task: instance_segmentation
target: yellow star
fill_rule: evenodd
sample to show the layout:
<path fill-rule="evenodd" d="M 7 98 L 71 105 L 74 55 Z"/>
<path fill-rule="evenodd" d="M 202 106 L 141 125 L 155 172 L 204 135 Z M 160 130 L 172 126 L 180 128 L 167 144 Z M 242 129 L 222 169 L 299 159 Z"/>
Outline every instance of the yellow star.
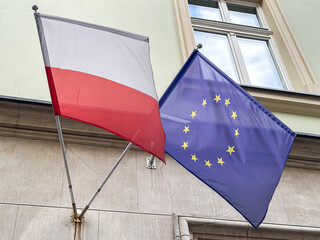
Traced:
<path fill-rule="evenodd" d="M 220 95 L 216 95 L 216 97 L 212 100 L 216 101 L 217 104 L 220 100 L 221 100 Z"/>
<path fill-rule="evenodd" d="M 235 121 L 235 119 L 237 116 L 236 111 L 232 111 L 231 119 L 232 117 Z"/>
<path fill-rule="evenodd" d="M 235 129 L 235 134 L 234 134 L 238 139 L 239 134 L 240 136 L 239 129 Z"/>
<path fill-rule="evenodd" d="M 225 102 L 226 108 L 230 103 L 231 105 L 230 101 L 230 97 L 229 99 L 225 99 Z"/>
<path fill-rule="evenodd" d="M 189 148 L 188 143 L 189 142 L 183 142 L 183 144 L 184 145 L 180 146 L 184 148 L 184 151 L 188 146 Z"/>
<path fill-rule="evenodd" d="M 207 99 L 203 99 L 203 101 L 201 105 L 202 105 L 204 108 L 207 103 Z"/>
<path fill-rule="evenodd" d="M 189 126 L 185 126 L 184 130 L 183 131 L 185 134 L 190 131 L 189 128 Z"/>
<path fill-rule="evenodd" d="M 196 111 L 192 111 L 192 114 L 190 115 L 193 119 L 196 115 L 197 117 Z"/>
<path fill-rule="evenodd" d="M 232 147 L 228 146 L 228 150 L 225 152 L 229 152 L 230 154 L 231 155 L 234 151 L 235 153 L 234 148 L 235 146 Z"/>
<path fill-rule="evenodd" d="M 191 161 L 192 159 L 195 163 L 198 159 L 196 158 L 196 154 L 192 155 L 191 153 L 191 158 L 192 156 Z"/>
<path fill-rule="evenodd" d="M 222 156 L 221 158 L 217 158 L 218 160 L 218 162 L 217 163 L 222 165 L 222 167 L 225 162 L 222 161 Z"/>
<path fill-rule="evenodd" d="M 210 169 L 212 165 L 209 161 L 210 160 L 206 161 L 205 159 L 206 164 L 205 165 L 209 167 Z"/>

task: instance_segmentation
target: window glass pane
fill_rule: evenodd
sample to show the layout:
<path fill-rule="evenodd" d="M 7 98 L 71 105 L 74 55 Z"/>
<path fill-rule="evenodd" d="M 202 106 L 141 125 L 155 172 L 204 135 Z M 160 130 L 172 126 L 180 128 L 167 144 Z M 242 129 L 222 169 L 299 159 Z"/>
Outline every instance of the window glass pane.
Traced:
<path fill-rule="evenodd" d="M 239 83 L 239 79 L 231 51 L 227 36 L 223 35 L 204 32 L 198 31 L 194 31 L 196 43 L 200 43 L 204 46 L 200 50 L 206 57 L 216 65 L 230 77 L 234 80 Z"/>
<path fill-rule="evenodd" d="M 256 13 L 256 8 L 252 7 L 243 6 L 231 4 L 227 4 L 229 11 L 229 13 L 231 20 L 232 23 L 250 26 L 256 27 L 260 27 L 260 23 L 259 22 Z"/>
<path fill-rule="evenodd" d="M 221 21 L 221 15 L 218 6 L 217 2 L 195 1 L 189 0 L 189 8 L 190 16 L 195 18 L 199 18 L 209 20 Z"/>
<path fill-rule="evenodd" d="M 250 39 L 242 38 L 238 38 L 238 40 L 240 47 L 247 69 L 252 86 L 253 85 L 275 88 L 283 88 L 280 77 L 272 57 L 266 41 Z"/>

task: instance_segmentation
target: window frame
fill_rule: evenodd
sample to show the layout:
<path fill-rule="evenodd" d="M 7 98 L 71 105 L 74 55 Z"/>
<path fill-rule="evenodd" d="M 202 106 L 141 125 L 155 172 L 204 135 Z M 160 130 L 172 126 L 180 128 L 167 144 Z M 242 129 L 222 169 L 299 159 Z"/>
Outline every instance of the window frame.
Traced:
<path fill-rule="evenodd" d="M 280 67 L 286 69 L 289 90 L 294 91 L 319 94 L 320 92 L 320 86 L 311 69 L 289 26 L 278 2 L 278 0 L 246 0 L 245 2 L 249 4 L 259 4 L 261 8 L 257 8 L 257 12 L 262 11 L 264 16 L 261 20 L 268 24 L 272 28 L 273 32 L 271 44 L 275 44 L 279 47 L 277 52 L 272 52 L 275 58 L 282 59 Z M 188 4 L 188 0 L 173 0 L 176 14 L 177 25 L 181 48 L 182 60 L 185 62 L 191 53 L 196 47 L 191 20 L 189 13 Z M 239 4 L 244 1 L 241 0 L 231 0 L 227 1 Z"/>
<path fill-rule="evenodd" d="M 266 239 L 264 240 L 273 239 L 283 240 L 286 239 L 298 240 L 305 239 L 315 239 L 315 237 L 319 236 L 320 232 L 319 228 L 302 226 L 284 225 L 268 223 L 266 224 L 262 223 L 257 230 L 252 227 L 248 223 L 241 220 L 234 221 L 218 219 L 208 219 L 202 218 L 184 217 L 175 215 L 178 221 L 179 226 L 176 226 L 176 232 L 180 233 L 181 239 L 188 240 L 205 240 L 203 239 L 213 240 L 250 239 Z"/>
<path fill-rule="evenodd" d="M 217 2 L 222 21 L 205 20 L 205 19 L 196 18 L 190 17 L 193 31 L 200 31 L 217 34 L 222 34 L 227 36 L 228 41 L 239 79 L 241 85 L 256 86 L 251 83 L 248 71 L 240 47 L 237 37 L 266 41 L 267 46 L 279 77 L 283 90 L 292 90 L 293 88 L 289 80 L 287 72 L 281 59 L 278 54 L 277 48 L 273 38 L 273 32 L 270 30 L 260 5 L 261 4 L 244 1 L 234 0 L 214 0 Z M 246 7 L 251 7 L 256 9 L 256 14 L 260 27 L 250 26 L 232 23 L 227 4 L 233 4 Z"/>

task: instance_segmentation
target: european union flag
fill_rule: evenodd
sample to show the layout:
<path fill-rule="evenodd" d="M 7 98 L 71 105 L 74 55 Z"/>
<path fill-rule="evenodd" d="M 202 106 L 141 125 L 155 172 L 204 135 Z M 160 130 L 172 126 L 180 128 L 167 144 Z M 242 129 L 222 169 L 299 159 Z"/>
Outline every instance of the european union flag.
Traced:
<path fill-rule="evenodd" d="M 267 209 L 280 178 L 296 134 L 278 119 L 199 52 L 195 49 L 194 51 L 160 100 L 160 111 L 163 125 L 166 135 L 166 141 L 165 150 L 176 160 L 193 174 L 218 193 L 235 208 L 256 228 L 260 225 L 266 215 Z"/>

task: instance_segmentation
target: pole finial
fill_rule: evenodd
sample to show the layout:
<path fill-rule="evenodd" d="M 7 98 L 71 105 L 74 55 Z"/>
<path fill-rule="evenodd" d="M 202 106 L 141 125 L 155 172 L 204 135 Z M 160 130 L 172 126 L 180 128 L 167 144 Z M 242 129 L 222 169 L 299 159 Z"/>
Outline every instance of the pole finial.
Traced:
<path fill-rule="evenodd" d="M 198 45 L 197 43 L 197 49 L 196 47 L 197 50 L 202 48 L 203 46 L 200 42 Z"/>
<path fill-rule="evenodd" d="M 34 12 L 37 13 L 38 7 L 37 5 L 33 5 L 32 8 L 32 10 L 36 11 Z"/>

